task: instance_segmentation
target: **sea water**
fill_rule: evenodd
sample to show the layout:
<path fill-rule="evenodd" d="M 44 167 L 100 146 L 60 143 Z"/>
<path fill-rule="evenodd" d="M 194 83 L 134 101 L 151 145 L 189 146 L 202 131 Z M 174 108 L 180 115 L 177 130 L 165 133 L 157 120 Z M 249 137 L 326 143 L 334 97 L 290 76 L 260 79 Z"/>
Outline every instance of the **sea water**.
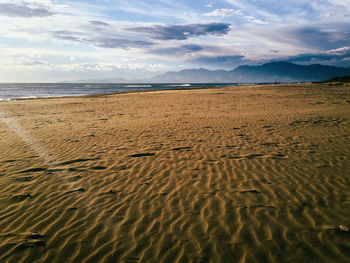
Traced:
<path fill-rule="evenodd" d="M 201 84 L 183 83 L 179 84 L 173 83 L 147 83 L 143 84 L 137 83 L 115 83 L 117 84 L 109 83 L 105 84 L 83 83 L 55 83 L 57 84 L 34 83 L 26 84 L 22 83 L 18 84 L 14 83 L 8 84 L 4 83 L 0 85 L 0 101 L 19 99 L 47 98 L 54 97 L 80 96 L 98 94 L 119 93 L 123 92 L 157 90 L 182 89 L 186 89 L 190 88 L 192 89 L 209 87 L 213 87 L 233 85 L 238 85 L 236 84 L 230 84 L 226 83 L 222 84 L 218 83 L 199 83 Z"/>

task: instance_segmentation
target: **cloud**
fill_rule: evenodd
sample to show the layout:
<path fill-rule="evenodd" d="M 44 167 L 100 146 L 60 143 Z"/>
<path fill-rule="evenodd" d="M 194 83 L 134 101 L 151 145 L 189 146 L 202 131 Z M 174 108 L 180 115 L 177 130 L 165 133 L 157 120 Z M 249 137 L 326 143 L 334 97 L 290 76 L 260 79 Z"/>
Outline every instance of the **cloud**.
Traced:
<path fill-rule="evenodd" d="M 128 63 L 128 64 L 117 62 L 109 62 L 105 61 L 93 62 L 85 62 L 75 63 L 70 60 L 63 60 L 57 63 L 57 61 L 53 61 L 52 57 L 41 58 L 41 59 L 30 57 L 32 56 L 18 56 L 8 61 L 2 61 L 0 67 L 13 68 L 20 68 L 28 70 L 46 70 L 53 71 L 51 70 L 68 71 L 93 72 L 103 72 L 123 70 L 141 71 L 148 72 L 154 72 L 164 67 L 164 65 L 159 63 Z"/>
<path fill-rule="evenodd" d="M 245 19 L 246 21 L 258 24 L 268 24 L 268 23 L 262 20 L 250 15 L 249 16 L 242 14 L 244 13 L 240 10 L 236 9 L 220 8 L 222 9 L 216 9 L 211 12 L 203 14 L 205 15 L 203 16 L 214 17 L 230 17 L 234 15 Z"/>
<path fill-rule="evenodd" d="M 126 30 L 143 34 L 147 35 L 149 38 L 157 40 L 185 40 L 189 38 L 204 35 L 222 35 L 227 34 L 230 30 L 230 24 L 226 23 L 211 23 L 207 24 L 199 24 L 177 25 L 157 25 L 150 27 L 140 27 L 126 28 Z"/>
<path fill-rule="evenodd" d="M 240 10 L 232 9 L 222 8 L 220 9 L 216 9 L 211 12 L 207 13 L 204 14 L 204 16 L 221 17 L 229 17 L 235 15 L 242 15 L 242 12 Z"/>
<path fill-rule="evenodd" d="M 189 44 L 187 45 L 183 45 L 176 47 L 164 48 L 160 48 L 152 50 L 151 53 L 159 55 L 163 55 L 170 56 L 168 55 L 176 56 L 180 56 L 188 54 L 192 54 L 202 50 L 203 49 L 201 46 L 194 44 Z"/>
<path fill-rule="evenodd" d="M 87 38 L 82 41 L 90 43 L 96 47 L 109 48 L 119 48 L 123 49 L 134 48 L 142 48 L 152 46 L 153 44 L 152 42 L 144 41 L 135 41 L 131 40 L 114 38 L 104 37 L 95 37 L 91 38 Z"/>
<path fill-rule="evenodd" d="M 149 47 L 153 45 L 153 43 L 148 41 L 135 40 L 131 40 L 119 38 L 109 37 L 97 37 L 91 36 L 87 33 L 76 32 L 72 31 L 67 31 L 64 30 L 60 31 L 53 31 L 52 36 L 57 39 L 66 40 L 81 43 L 86 43 L 92 45 L 96 47 L 105 48 L 118 48 L 122 49 L 137 48 L 142 48 Z"/>
<path fill-rule="evenodd" d="M 329 50 L 324 53 L 326 53 L 334 55 L 348 55 L 349 57 L 350 53 L 350 46 L 346 47 L 345 47 Z"/>
<path fill-rule="evenodd" d="M 350 45 L 350 33 L 349 24 L 326 24 L 328 25 L 311 26 L 295 28 L 296 29 L 289 30 L 288 29 L 286 33 L 293 37 L 295 39 L 310 47 L 314 48 L 323 49 L 325 50 L 338 48 L 341 46 L 346 46 Z"/>
<path fill-rule="evenodd" d="M 22 65 L 27 66 L 41 66 L 49 64 L 43 61 L 24 61 L 23 60 Z"/>
<path fill-rule="evenodd" d="M 95 21 L 97 20 L 93 21 L 89 21 L 90 24 L 94 26 L 104 26 L 106 27 L 111 26 L 109 24 L 101 21 Z"/>
<path fill-rule="evenodd" d="M 265 25 L 263 24 L 269 24 L 269 23 L 262 20 L 255 18 L 257 17 L 251 16 L 244 16 L 244 18 L 248 21 L 253 23 Z"/>
<path fill-rule="evenodd" d="M 107 32 L 111 30 L 114 28 L 109 24 L 108 23 L 96 20 L 91 20 L 93 21 L 88 21 L 88 23 L 84 25 L 80 26 L 83 28 L 88 30 L 89 31 L 98 32 L 96 31 L 103 32 Z M 109 33 L 105 33 L 107 34 Z"/>
<path fill-rule="evenodd" d="M 307 21 L 315 23 L 323 22 L 326 20 L 345 20 L 350 14 L 349 0 L 314 0 L 310 1 L 300 0 L 283 0 L 285 1 L 267 0 L 262 1 L 256 0 L 223 0 L 233 8 L 241 10 L 246 16 L 251 16 L 262 21 L 270 23 L 276 23 L 283 24 L 281 23 L 295 24 Z"/>
<path fill-rule="evenodd" d="M 0 15 L 8 16 L 25 17 L 45 17 L 53 15 L 53 13 L 46 9 L 42 7 L 31 7 L 29 4 L 25 3 L 18 4 L 4 3 L 0 3 Z"/>
<path fill-rule="evenodd" d="M 52 32 L 52 36 L 57 39 L 64 40 L 79 42 L 83 42 L 81 40 L 81 37 L 79 37 L 80 33 L 78 32 L 69 31 L 65 30 L 58 30 L 60 31 L 56 31 Z"/>
<path fill-rule="evenodd" d="M 243 56 L 239 55 L 230 55 L 226 56 L 202 56 L 190 61 L 199 64 L 203 64 L 209 66 L 215 66 L 221 68 L 231 69 L 240 65 L 245 64 L 249 62 L 250 61 Z"/>
<path fill-rule="evenodd" d="M 329 50 L 322 52 L 311 54 L 312 53 L 306 54 L 302 54 L 284 59 L 285 61 L 290 62 L 304 64 L 313 64 L 317 63 L 324 64 L 334 65 L 346 67 L 350 67 L 350 46 L 346 46 L 348 47 L 345 47 L 334 49 Z"/>

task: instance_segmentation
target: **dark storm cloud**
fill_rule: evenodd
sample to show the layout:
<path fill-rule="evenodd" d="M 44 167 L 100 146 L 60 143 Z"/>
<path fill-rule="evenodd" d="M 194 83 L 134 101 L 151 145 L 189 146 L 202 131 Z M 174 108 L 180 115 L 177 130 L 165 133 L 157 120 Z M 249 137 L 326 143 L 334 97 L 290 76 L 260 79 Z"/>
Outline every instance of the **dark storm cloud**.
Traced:
<path fill-rule="evenodd" d="M 44 17 L 53 15 L 53 13 L 48 10 L 44 8 L 34 8 L 29 6 L 25 3 L 18 4 L 0 3 L 0 15 L 10 16 L 23 17 Z"/>
<path fill-rule="evenodd" d="M 150 27 L 139 27 L 127 28 L 126 30 L 144 34 L 148 36 L 149 38 L 157 40 L 185 40 L 189 38 L 204 35 L 222 35 L 227 34 L 230 30 L 230 24 L 226 23 L 211 23 L 207 24 L 199 24 L 177 25 L 158 25 Z"/>
<path fill-rule="evenodd" d="M 159 55 L 174 55 L 176 56 L 183 55 L 200 51 L 203 49 L 201 46 L 193 44 L 189 44 L 187 45 L 183 45 L 176 47 L 166 48 L 162 48 L 156 49 L 151 51 L 151 53 Z"/>

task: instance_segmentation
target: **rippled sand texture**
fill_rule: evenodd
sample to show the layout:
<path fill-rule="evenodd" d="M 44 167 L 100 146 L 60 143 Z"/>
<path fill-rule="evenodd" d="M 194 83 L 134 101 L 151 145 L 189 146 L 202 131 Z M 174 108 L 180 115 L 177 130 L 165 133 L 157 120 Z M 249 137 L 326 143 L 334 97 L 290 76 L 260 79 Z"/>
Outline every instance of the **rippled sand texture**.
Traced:
<path fill-rule="evenodd" d="M 350 227 L 350 87 L 319 85 L 272 86 L 219 88 L 215 89 L 135 93 L 107 96 L 0 102 L 0 262 L 277 262 L 350 262 L 350 233 L 336 231 L 338 225 Z"/>

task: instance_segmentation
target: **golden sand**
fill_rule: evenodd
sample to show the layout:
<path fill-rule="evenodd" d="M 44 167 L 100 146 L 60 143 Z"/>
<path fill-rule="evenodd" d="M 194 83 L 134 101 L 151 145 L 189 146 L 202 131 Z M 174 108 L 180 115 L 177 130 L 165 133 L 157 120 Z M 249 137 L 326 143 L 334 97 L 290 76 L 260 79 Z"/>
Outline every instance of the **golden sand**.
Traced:
<path fill-rule="evenodd" d="M 133 93 L 102 96 L 0 102 L 0 262 L 279 262 L 350 262 L 350 233 L 337 229 L 341 224 L 346 229 L 350 224 L 350 92 L 349 86 L 329 86 L 325 84 L 247 86 L 212 89 Z"/>

